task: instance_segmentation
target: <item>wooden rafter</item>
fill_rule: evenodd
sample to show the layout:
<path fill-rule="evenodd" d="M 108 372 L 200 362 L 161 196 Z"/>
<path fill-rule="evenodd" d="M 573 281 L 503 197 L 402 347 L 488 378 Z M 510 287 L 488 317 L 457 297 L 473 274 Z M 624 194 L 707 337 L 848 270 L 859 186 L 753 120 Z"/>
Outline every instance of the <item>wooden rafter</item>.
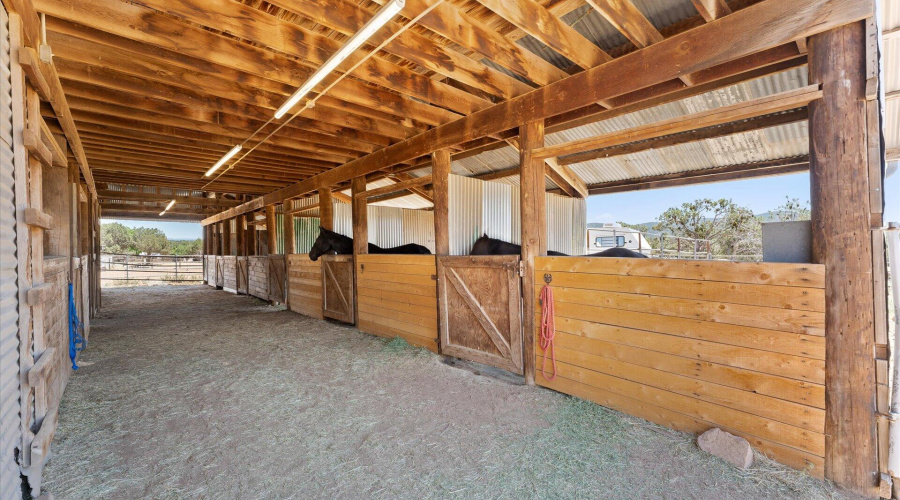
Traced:
<path fill-rule="evenodd" d="M 527 121 L 546 118 L 575 110 L 589 104 L 620 95 L 623 89 L 651 87 L 687 74 L 695 73 L 835 27 L 864 18 L 871 14 L 871 6 L 850 0 L 816 0 L 799 6 L 771 1 L 766 1 L 609 62 L 450 123 L 430 130 L 417 136 L 293 185 L 274 192 L 206 220 L 207 224 L 275 203 L 404 161 L 412 160 L 437 149 L 505 131 Z M 721 40 L 722 36 L 729 36 L 729 44 Z"/>

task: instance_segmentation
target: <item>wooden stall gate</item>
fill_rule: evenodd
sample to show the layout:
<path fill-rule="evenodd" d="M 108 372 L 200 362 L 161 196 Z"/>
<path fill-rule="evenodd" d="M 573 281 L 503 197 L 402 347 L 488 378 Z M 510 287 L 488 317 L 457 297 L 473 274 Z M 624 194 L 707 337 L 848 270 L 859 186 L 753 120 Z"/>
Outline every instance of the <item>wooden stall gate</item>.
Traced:
<path fill-rule="evenodd" d="M 210 286 L 216 286 L 216 255 L 206 255 L 204 258 L 205 265 L 204 268 L 204 276 L 206 283 Z"/>
<path fill-rule="evenodd" d="M 288 307 L 292 311 L 308 316 L 320 319 L 324 318 L 323 314 L 322 273 L 321 261 L 311 261 L 308 254 L 292 254 L 287 256 Z"/>
<path fill-rule="evenodd" d="M 358 255 L 356 263 L 358 317 L 357 324 L 361 331 L 385 337 L 400 337 L 412 345 L 424 347 L 434 352 L 438 351 L 436 263 L 434 255 Z"/>
<path fill-rule="evenodd" d="M 320 258 L 322 269 L 322 289 L 323 305 L 322 309 L 324 317 L 338 320 L 351 324 L 355 324 L 355 314 L 354 291 L 355 284 L 354 271 L 354 260 L 352 255 L 324 255 Z"/>
<path fill-rule="evenodd" d="M 540 303 L 535 324 L 536 384 L 570 394 L 679 430 L 698 434 L 715 426 L 745 438 L 758 450 L 776 460 L 822 478 L 824 470 L 825 436 L 825 409 L 824 269 L 822 265 L 561 257 L 537 257 L 535 268 L 536 293 L 544 284 L 544 275 L 550 275 L 555 301 L 557 378 L 550 380 L 541 374 L 543 355 L 540 345 Z M 548 358 L 546 366 L 548 373 L 553 369 Z"/>
<path fill-rule="evenodd" d="M 523 374 L 521 287 L 518 256 L 439 256 L 437 260 L 440 325 L 440 344 L 442 353 L 502 368 L 514 373 Z"/>
<path fill-rule="evenodd" d="M 223 275 L 222 283 L 223 290 L 233 293 L 237 293 L 237 281 L 236 256 L 221 256 Z"/>
<path fill-rule="evenodd" d="M 245 257 L 238 256 L 236 259 L 236 268 L 235 272 L 236 276 L 236 291 L 240 294 L 249 294 L 248 285 L 248 258 L 244 256 Z"/>
<path fill-rule="evenodd" d="M 286 303 L 287 299 L 286 294 L 286 264 L 284 255 L 269 255 L 267 264 L 268 280 L 268 300 L 272 302 L 282 303 Z"/>
<path fill-rule="evenodd" d="M 215 286 L 218 288 L 224 288 L 224 256 L 215 256 Z"/>
<path fill-rule="evenodd" d="M 268 256 L 248 256 L 248 294 L 264 300 L 269 300 L 268 279 Z"/>

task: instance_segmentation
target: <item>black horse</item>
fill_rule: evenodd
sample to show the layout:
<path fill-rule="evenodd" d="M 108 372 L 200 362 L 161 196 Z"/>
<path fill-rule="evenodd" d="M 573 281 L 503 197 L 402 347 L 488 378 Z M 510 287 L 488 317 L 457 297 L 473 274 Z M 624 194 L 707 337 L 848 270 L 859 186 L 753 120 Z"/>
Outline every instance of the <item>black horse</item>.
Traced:
<path fill-rule="evenodd" d="M 310 259 L 315 262 L 321 255 L 328 253 L 340 255 L 353 254 L 353 239 L 320 227 L 320 233 L 309 253 Z M 430 255 L 431 253 L 426 247 L 416 244 L 407 244 L 395 247 L 387 248 L 383 248 L 369 242 L 367 251 L 371 254 L 413 254 Z"/>
<path fill-rule="evenodd" d="M 469 255 L 517 255 L 521 254 L 521 246 L 501 240 L 488 237 L 487 235 L 482 235 L 475 243 Z M 624 248 L 612 248 L 597 253 L 586 255 L 588 257 L 612 257 L 635 258 L 647 258 L 643 254 Z M 548 251 L 548 256 L 568 256 L 568 254 L 552 251 Z"/>

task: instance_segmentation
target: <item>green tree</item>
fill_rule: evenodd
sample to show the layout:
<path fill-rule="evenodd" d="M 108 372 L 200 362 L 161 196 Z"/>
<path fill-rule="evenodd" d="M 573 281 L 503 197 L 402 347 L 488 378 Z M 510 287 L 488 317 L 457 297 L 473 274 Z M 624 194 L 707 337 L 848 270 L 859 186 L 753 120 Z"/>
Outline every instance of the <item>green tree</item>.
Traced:
<path fill-rule="evenodd" d="M 108 223 L 101 225 L 101 248 L 103 253 L 134 253 L 134 236 L 131 229 L 119 223 Z"/>
<path fill-rule="evenodd" d="M 172 254 L 179 255 L 201 255 L 202 240 L 198 238 L 194 240 L 170 240 L 170 250 Z"/>
<path fill-rule="evenodd" d="M 714 253 L 736 254 L 756 247 L 756 240 L 761 238 L 758 228 L 759 221 L 748 208 L 739 206 L 729 199 L 712 200 L 707 198 L 688 203 L 684 203 L 679 207 L 670 208 L 660 215 L 658 224 L 654 226 L 655 230 L 697 240 L 710 240 L 714 248 Z M 706 250 L 697 247 L 697 251 Z"/>
<path fill-rule="evenodd" d="M 799 221 L 811 219 L 810 201 L 802 202 L 797 198 L 786 197 L 785 203 L 779 206 L 771 212 L 775 221 Z"/>
<path fill-rule="evenodd" d="M 164 232 L 155 228 L 148 228 L 140 227 L 133 229 L 134 239 L 134 248 L 139 253 L 143 252 L 149 254 L 157 253 L 166 254 L 169 250 L 169 242 Z"/>

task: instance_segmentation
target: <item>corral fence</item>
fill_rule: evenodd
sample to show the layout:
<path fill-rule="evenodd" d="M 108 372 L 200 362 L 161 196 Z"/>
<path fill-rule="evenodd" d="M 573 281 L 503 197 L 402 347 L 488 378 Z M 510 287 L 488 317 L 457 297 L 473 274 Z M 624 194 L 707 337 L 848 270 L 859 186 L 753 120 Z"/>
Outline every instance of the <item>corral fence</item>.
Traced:
<path fill-rule="evenodd" d="M 203 260 L 201 255 L 143 255 L 111 254 L 103 253 L 100 262 L 101 267 L 100 276 L 103 286 L 131 286 L 161 284 L 199 283 L 203 282 Z"/>

